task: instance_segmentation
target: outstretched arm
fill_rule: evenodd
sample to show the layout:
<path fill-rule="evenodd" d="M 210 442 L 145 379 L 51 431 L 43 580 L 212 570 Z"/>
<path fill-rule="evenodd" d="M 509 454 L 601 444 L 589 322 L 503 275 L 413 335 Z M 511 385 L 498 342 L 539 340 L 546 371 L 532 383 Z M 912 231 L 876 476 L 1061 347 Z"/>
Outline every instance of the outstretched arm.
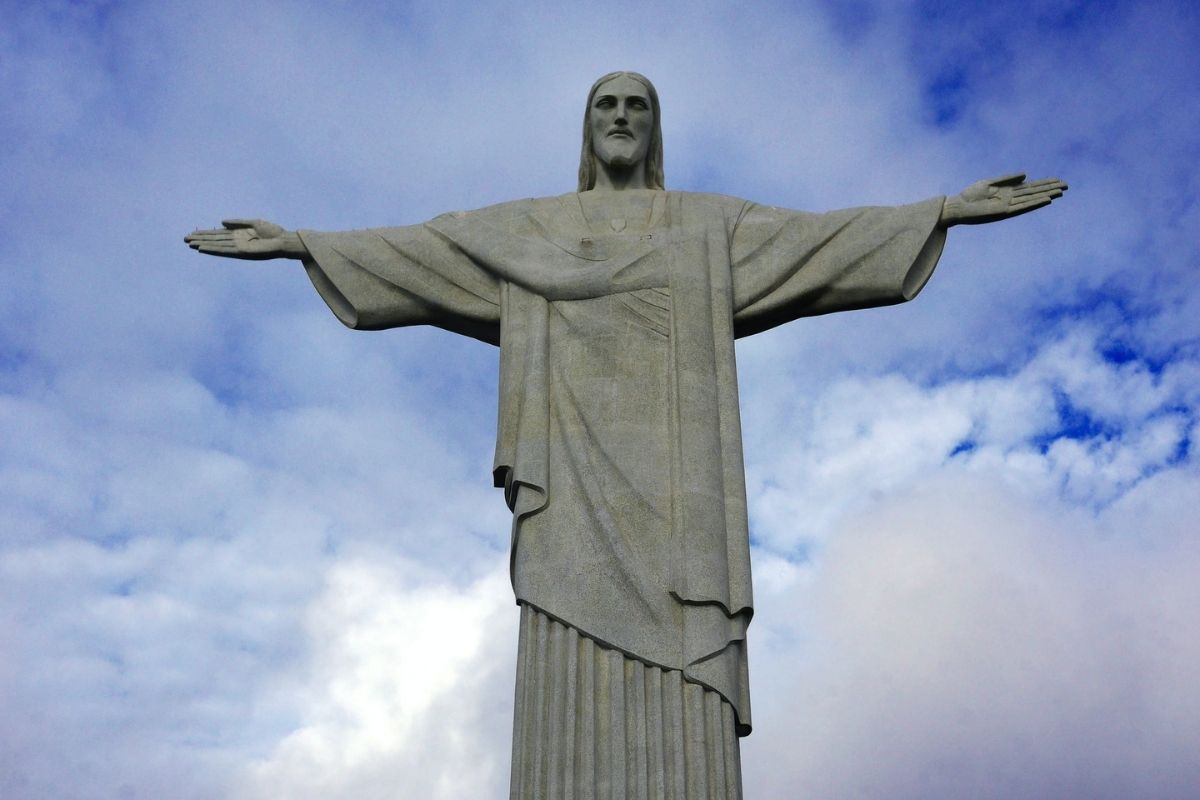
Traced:
<path fill-rule="evenodd" d="M 1047 205 L 1064 193 L 1069 187 L 1056 177 L 1027 182 L 1022 172 L 974 182 L 959 195 L 946 198 L 939 223 L 944 228 L 959 224 L 982 224 L 1020 215 Z"/>
<path fill-rule="evenodd" d="M 229 219 L 222 222 L 223 228 L 197 230 L 186 236 L 184 241 L 193 249 L 207 254 L 235 258 L 258 260 L 281 258 L 308 259 L 308 251 L 297 234 L 269 221 L 245 219 Z"/>

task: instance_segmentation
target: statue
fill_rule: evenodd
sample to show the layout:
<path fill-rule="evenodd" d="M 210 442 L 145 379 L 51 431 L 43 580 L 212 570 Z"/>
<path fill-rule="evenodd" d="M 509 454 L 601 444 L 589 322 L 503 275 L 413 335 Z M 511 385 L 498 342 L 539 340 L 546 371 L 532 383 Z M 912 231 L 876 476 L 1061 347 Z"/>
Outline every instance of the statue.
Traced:
<path fill-rule="evenodd" d="M 618 786 L 626 797 L 741 798 L 739 738 L 751 730 L 745 638 L 752 611 L 748 531 L 733 340 L 806 316 L 899 303 L 915 297 L 936 266 L 949 226 L 1005 219 L 1045 206 L 1068 188 L 1056 178 L 1027 182 L 1020 173 L 977 182 L 958 195 L 892 208 L 860 208 L 817 214 L 768 207 L 722 195 L 665 191 L 659 98 L 650 81 L 634 72 L 615 72 L 594 83 L 585 110 L 578 192 L 443 215 L 421 225 L 335 233 L 287 230 L 265 220 L 225 220 L 223 229 L 195 231 L 185 241 L 201 253 L 247 259 L 298 258 L 331 311 L 348 327 L 373 330 L 426 323 L 500 346 L 500 407 L 494 477 L 513 513 L 511 578 L 521 613 L 512 768 L 511 798 L 607 797 Z"/>

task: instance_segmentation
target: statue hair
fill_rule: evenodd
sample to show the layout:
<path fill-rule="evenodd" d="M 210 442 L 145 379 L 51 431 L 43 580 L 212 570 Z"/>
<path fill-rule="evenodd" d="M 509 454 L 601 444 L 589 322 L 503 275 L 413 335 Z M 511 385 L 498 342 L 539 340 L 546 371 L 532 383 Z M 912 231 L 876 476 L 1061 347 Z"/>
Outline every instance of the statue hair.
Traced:
<path fill-rule="evenodd" d="M 637 81 L 646 88 L 650 101 L 653 114 L 653 128 L 649 145 L 643 165 L 648 188 L 664 190 L 663 153 L 660 104 L 656 89 L 648 78 L 638 73 L 629 71 L 617 71 L 606 74 L 595 81 L 588 94 L 583 121 L 583 138 L 579 171 L 578 192 L 594 189 L 596 179 L 597 169 L 589 119 L 590 110 L 596 93 L 601 85 L 615 78 L 623 76 Z"/>

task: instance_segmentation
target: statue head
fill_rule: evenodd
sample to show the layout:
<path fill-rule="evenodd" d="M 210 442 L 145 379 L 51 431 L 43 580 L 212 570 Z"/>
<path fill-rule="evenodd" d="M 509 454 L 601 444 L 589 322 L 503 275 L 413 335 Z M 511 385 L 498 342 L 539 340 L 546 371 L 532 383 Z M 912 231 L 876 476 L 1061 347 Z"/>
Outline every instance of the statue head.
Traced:
<path fill-rule="evenodd" d="M 578 192 L 587 191 L 594 188 L 596 182 L 597 164 L 596 142 L 591 124 L 593 107 L 598 91 L 604 84 L 619 78 L 628 78 L 644 87 L 649 100 L 652 114 L 652 125 L 642 161 L 647 188 L 664 189 L 662 136 L 660 107 L 657 92 L 649 79 L 635 72 L 618 71 L 604 75 L 593 84 L 588 94 L 583 123 L 583 138 L 579 171 Z"/>

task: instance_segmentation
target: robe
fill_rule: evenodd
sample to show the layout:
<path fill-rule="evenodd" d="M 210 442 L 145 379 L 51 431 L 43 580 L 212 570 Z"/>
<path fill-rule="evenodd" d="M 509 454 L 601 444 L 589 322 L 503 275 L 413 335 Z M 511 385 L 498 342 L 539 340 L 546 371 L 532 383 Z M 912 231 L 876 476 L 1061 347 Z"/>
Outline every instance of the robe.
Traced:
<path fill-rule="evenodd" d="M 321 296 L 344 325 L 369 330 L 427 323 L 500 346 L 500 389 L 495 478 L 513 512 L 511 575 L 517 600 L 615 650 L 719 693 L 734 709 L 737 734 L 749 734 L 751 722 L 745 637 L 752 613 L 749 543 L 733 340 L 805 316 L 898 303 L 915 297 L 930 276 L 943 247 L 942 197 L 902 207 L 850 209 L 821 214 L 791 211 L 712 194 L 655 192 L 649 218 L 617 220 L 602 233 L 587 219 L 578 194 L 517 201 L 470 212 L 451 212 L 422 225 L 333 233 L 299 232 L 310 255 L 304 266 Z"/>

